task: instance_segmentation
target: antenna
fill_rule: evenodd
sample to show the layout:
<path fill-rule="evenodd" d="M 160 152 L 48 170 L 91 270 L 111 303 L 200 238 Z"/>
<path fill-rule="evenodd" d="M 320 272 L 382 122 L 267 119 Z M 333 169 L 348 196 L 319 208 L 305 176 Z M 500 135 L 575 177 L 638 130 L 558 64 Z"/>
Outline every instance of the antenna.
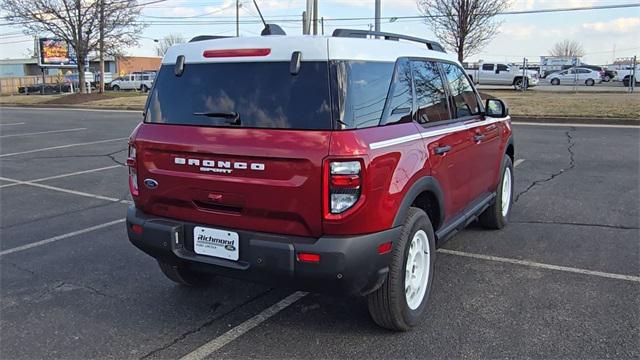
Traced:
<path fill-rule="evenodd" d="M 261 35 L 286 35 L 286 34 L 283 29 L 279 26 L 275 24 L 267 24 L 264 18 L 256 1 L 257 0 L 252 0 L 264 25 L 265 26 L 261 33 Z"/>

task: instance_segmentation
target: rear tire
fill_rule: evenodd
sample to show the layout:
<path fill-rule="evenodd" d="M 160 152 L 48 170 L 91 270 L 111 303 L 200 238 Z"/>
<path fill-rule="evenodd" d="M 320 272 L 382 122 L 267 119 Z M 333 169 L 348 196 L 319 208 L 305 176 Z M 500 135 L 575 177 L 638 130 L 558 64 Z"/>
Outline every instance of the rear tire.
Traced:
<path fill-rule="evenodd" d="M 560 80 L 556 78 L 555 78 L 551 80 L 551 84 L 554 85 L 558 85 L 560 84 Z"/>
<path fill-rule="evenodd" d="M 433 277 L 435 258 L 435 238 L 432 225 L 426 213 L 418 208 L 411 207 L 404 222 L 399 239 L 394 242 L 387 276 L 385 281 L 380 288 L 367 296 L 368 308 L 374 322 L 380 326 L 395 331 L 406 331 L 417 325 L 424 317 Z"/>
<path fill-rule="evenodd" d="M 513 201 L 514 188 L 513 183 L 513 167 L 511 159 L 509 156 L 505 155 L 502 164 L 500 181 L 496 190 L 496 195 L 494 203 L 489 207 L 480 215 L 479 220 L 481 226 L 490 229 L 501 229 L 507 224 Z"/>
<path fill-rule="evenodd" d="M 179 265 L 172 265 L 168 264 L 158 261 L 160 268 L 166 277 L 176 283 L 183 286 L 192 287 L 198 287 L 206 285 L 210 279 L 203 274 L 198 273 Z"/>
<path fill-rule="evenodd" d="M 141 92 L 145 93 L 149 91 L 149 89 L 146 85 L 142 85 L 140 89 L 141 91 Z"/>

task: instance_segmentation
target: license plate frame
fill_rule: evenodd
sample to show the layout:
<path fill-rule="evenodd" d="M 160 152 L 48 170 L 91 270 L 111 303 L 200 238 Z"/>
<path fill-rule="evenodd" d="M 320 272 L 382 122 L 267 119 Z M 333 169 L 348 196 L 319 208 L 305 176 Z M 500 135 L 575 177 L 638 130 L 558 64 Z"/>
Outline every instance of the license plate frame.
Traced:
<path fill-rule="evenodd" d="M 196 254 L 213 257 L 236 261 L 239 259 L 239 235 L 235 232 L 214 228 L 199 226 L 193 228 L 193 247 Z"/>

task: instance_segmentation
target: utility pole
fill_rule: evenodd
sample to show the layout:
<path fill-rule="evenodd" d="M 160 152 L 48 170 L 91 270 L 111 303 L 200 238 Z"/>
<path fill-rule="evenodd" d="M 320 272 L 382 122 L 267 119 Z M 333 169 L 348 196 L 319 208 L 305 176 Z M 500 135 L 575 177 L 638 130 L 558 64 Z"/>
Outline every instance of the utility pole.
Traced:
<path fill-rule="evenodd" d="M 311 33 L 311 20 L 313 17 L 313 6 L 314 0 L 306 0 L 306 22 L 304 23 L 303 34 L 308 35 Z"/>
<path fill-rule="evenodd" d="M 100 71 L 100 84 L 99 93 L 104 93 L 105 89 L 105 73 L 104 50 L 104 29 L 105 25 L 104 14 L 104 0 L 100 0 L 100 22 L 99 37 L 100 37 L 99 41 Z"/>
<path fill-rule="evenodd" d="M 375 0 L 375 30 L 376 32 L 380 32 L 381 31 L 380 27 L 381 9 L 381 0 Z"/>
<path fill-rule="evenodd" d="M 321 17 L 321 34 L 324 35 L 324 17 Z"/>
<path fill-rule="evenodd" d="M 236 0 L 236 36 L 238 37 L 240 36 L 239 23 L 239 14 L 240 4 L 240 0 Z"/>
<path fill-rule="evenodd" d="M 318 33 L 318 0 L 313 0 L 313 35 L 317 35 Z"/>

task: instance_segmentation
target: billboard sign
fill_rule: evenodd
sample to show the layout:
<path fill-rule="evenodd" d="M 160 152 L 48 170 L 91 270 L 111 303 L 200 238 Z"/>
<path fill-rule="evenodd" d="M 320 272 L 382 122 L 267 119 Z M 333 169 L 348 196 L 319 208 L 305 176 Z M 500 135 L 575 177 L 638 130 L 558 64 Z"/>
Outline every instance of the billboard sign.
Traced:
<path fill-rule="evenodd" d="M 45 67 L 76 67 L 76 59 L 72 48 L 65 40 L 53 38 L 38 38 L 39 61 L 39 65 Z"/>

